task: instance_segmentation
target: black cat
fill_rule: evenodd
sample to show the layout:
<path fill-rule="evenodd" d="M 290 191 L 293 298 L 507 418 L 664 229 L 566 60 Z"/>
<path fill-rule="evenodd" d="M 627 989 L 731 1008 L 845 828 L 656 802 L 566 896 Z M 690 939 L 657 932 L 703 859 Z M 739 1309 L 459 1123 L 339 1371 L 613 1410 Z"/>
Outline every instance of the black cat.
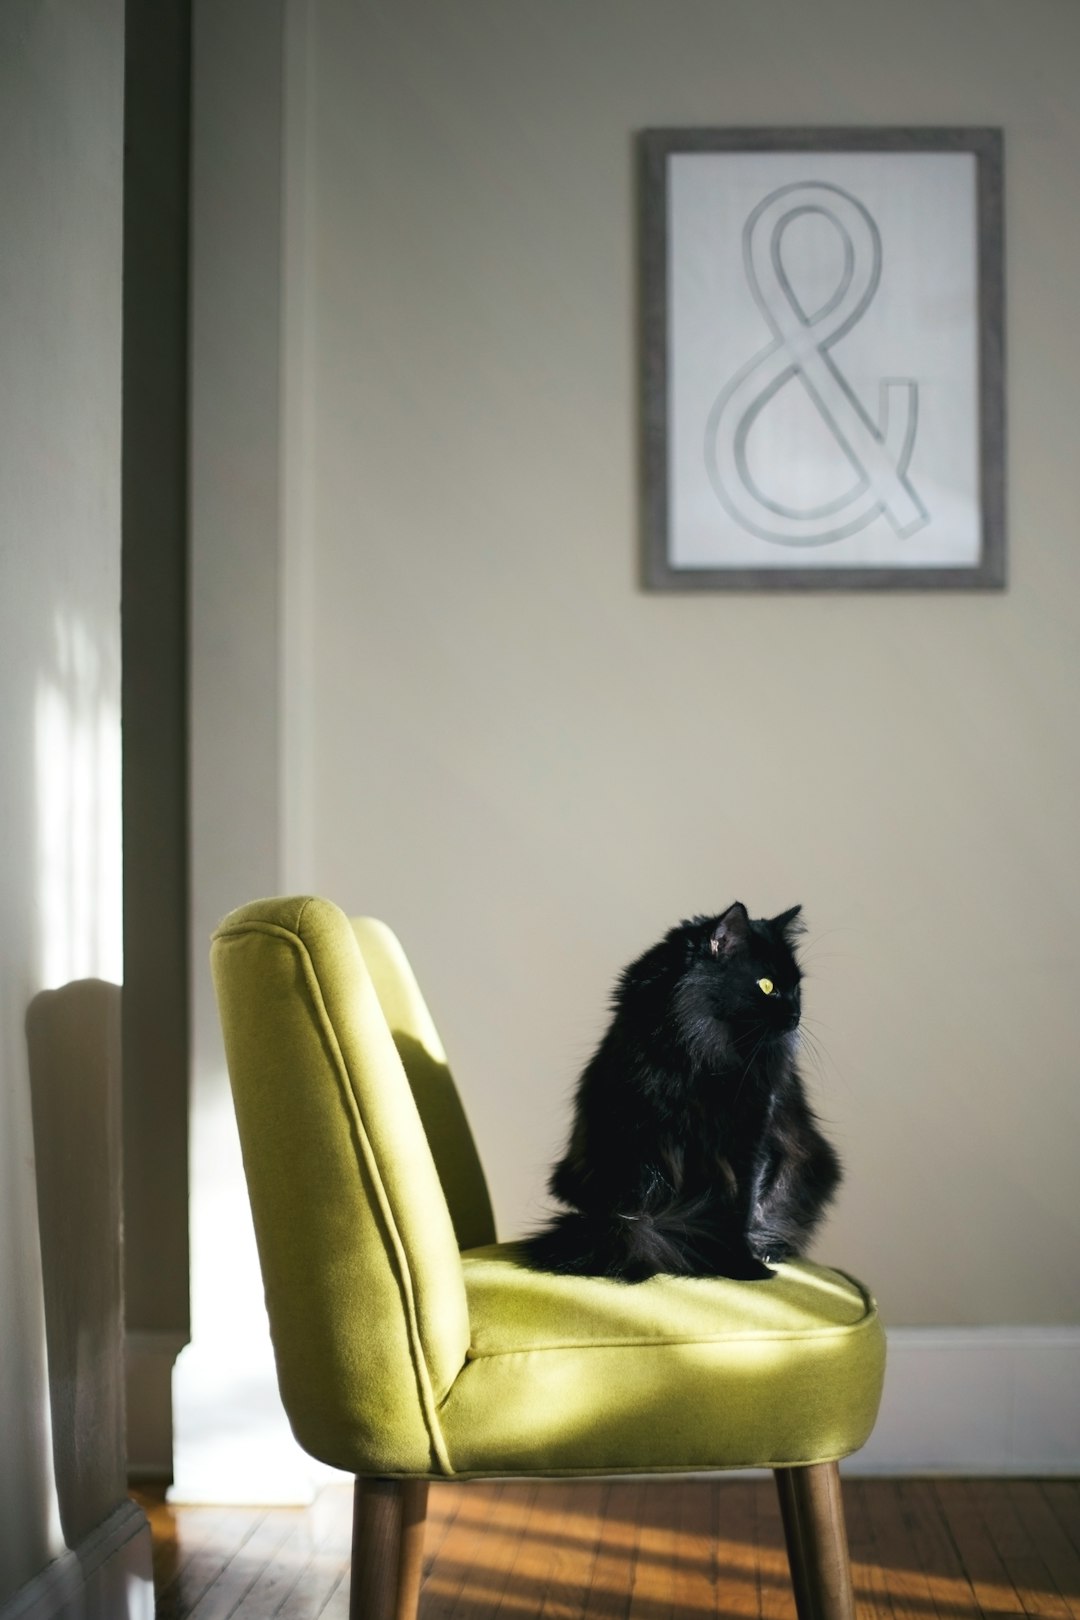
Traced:
<path fill-rule="evenodd" d="M 802 1254 L 841 1177 L 839 1159 L 818 1128 L 795 1063 L 800 1015 L 800 975 L 792 943 L 803 930 L 799 906 L 772 919 L 752 920 L 738 901 L 720 916 L 683 921 L 622 973 L 614 995 L 614 1018 L 578 1084 L 570 1143 L 548 1180 L 551 1193 L 569 1209 L 525 1241 L 527 1258 L 539 1270 L 639 1281 L 659 1273 L 761 1280 L 773 1275 L 767 1264 Z"/>

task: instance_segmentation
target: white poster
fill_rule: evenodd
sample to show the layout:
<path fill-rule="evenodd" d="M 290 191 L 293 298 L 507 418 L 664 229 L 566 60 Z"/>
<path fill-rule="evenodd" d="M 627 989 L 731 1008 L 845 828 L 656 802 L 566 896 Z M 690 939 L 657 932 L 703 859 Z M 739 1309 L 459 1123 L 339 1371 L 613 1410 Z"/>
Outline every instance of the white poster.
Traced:
<path fill-rule="evenodd" d="M 663 342 L 663 400 L 650 419 L 664 428 L 650 465 L 663 486 L 663 571 L 722 585 L 727 570 L 764 585 L 796 572 L 796 583 L 875 583 L 937 583 L 1000 583 L 996 544 L 988 547 L 983 413 L 986 292 L 981 286 L 978 156 L 975 151 L 699 150 L 663 152 L 663 309 L 654 307 L 649 345 Z"/>

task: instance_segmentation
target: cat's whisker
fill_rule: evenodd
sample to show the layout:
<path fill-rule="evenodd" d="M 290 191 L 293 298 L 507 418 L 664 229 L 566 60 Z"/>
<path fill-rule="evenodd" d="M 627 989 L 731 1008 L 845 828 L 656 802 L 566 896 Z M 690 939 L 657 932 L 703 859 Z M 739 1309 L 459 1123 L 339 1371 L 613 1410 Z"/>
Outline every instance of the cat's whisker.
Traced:
<path fill-rule="evenodd" d="M 804 1023 L 800 1030 L 801 1046 L 801 1053 L 804 1051 L 808 1059 L 817 1070 L 823 1079 L 825 1075 L 826 1063 L 830 1061 L 828 1054 L 822 1043 L 814 1032 L 810 1029 Z"/>
<path fill-rule="evenodd" d="M 806 1027 L 803 1032 L 810 1045 L 825 1058 L 830 1057 L 824 1042 L 813 1027 Z"/>

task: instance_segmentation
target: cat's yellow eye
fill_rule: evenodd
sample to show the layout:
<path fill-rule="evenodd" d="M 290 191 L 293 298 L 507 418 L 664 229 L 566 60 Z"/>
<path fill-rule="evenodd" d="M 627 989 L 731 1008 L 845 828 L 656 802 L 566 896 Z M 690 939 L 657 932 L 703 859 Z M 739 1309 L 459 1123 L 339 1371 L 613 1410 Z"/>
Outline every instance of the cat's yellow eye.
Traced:
<path fill-rule="evenodd" d="M 774 993 L 775 986 L 772 980 L 766 977 L 761 977 L 756 982 L 758 987 L 765 995 L 770 996 Z"/>

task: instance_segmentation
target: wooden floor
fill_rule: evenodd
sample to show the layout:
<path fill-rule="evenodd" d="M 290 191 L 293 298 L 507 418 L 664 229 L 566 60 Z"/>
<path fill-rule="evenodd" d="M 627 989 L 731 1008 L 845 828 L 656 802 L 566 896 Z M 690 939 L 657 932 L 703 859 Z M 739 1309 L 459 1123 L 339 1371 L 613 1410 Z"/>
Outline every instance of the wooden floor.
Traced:
<path fill-rule="evenodd" d="M 438 1485 L 431 1488 L 420 1620 L 686 1620 L 712 1616 L 795 1620 L 775 1491 L 769 1475 L 759 1481 L 574 1483 Z M 1080 1481 L 848 1481 L 844 1490 L 859 1620 L 956 1620 L 963 1616 L 1027 1615 L 1080 1620 Z M 159 1620 L 346 1620 L 351 1491 L 329 1487 L 311 1509 L 169 1508 L 159 1496 L 137 1493 L 153 1525 Z"/>

